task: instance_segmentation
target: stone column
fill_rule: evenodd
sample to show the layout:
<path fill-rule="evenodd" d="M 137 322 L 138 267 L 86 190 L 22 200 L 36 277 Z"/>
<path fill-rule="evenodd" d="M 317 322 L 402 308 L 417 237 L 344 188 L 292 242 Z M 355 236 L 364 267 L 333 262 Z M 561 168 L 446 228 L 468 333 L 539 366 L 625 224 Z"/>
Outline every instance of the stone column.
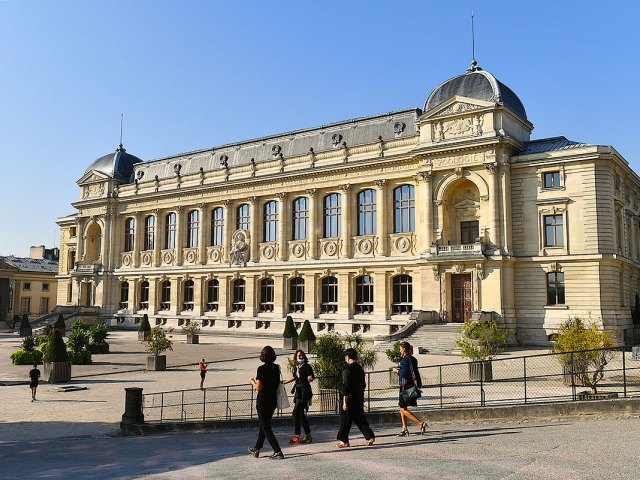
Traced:
<path fill-rule="evenodd" d="M 287 196 L 286 193 L 277 193 L 278 201 L 278 252 L 279 250 L 278 259 L 281 261 L 286 261 L 288 257 L 287 247 L 288 243 L 287 241 L 289 237 L 287 232 L 288 228 L 289 220 L 287 200 Z"/>
<path fill-rule="evenodd" d="M 171 303 L 170 313 L 176 314 L 182 310 L 182 305 L 180 305 L 181 297 L 181 293 L 180 291 L 182 287 L 182 277 L 173 277 L 171 281 L 170 304 Z"/>
<path fill-rule="evenodd" d="M 386 272 L 379 272 L 372 275 L 374 282 L 374 315 L 382 319 L 387 319 L 388 316 L 389 294 L 387 287 L 387 276 Z"/>
<path fill-rule="evenodd" d="M 194 305 L 193 316 L 201 316 L 203 313 L 204 296 L 203 293 L 206 294 L 205 281 L 206 283 L 206 277 L 193 277 L 194 285 Z"/>
<path fill-rule="evenodd" d="M 318 316 L 319 312 L 318 283 L 315 274 L 308 273 L 304 275 L 305 287 L 305 311 L 303 317 L 311 321 Z"/>
<path fill-rule="evenodd" d="M 218 311 L 221 316 L 228 316 L 230 310 L 231 300 L 229 292 L 229 285 L 230 281 L 229 277 L 225 275 L 218 278 L 219 297 L 219 302 Z"/>
<path fill-rule="evenodd" d="M 180 205 L 176 207 L 176 265 L 181 266 L 183 263 L 183 251 L 185 240 L 184 241 L 185 228 L 184 215 L 185 211 L 183 207 Z"/>
<path fill-rule="evenodd" d="M 416 214 L 417 223 L 416 227 L 418 238 L 420 244 L 419 251 L 423 251 L 429 253 L 433 238 L 433 197 L 432 180 L 434 175 L 434 171 L 424 171 L 419 176 L 419 181 L 417 185 Z"/>
<path fill-rule="evenodd" d="M 352 311 L 351 290 L 350 286 L 351 276 L 347 271 L 336 274 L 338 282 L 338 314 L 341 319 L 348 319 L 352 317 L 351 313 Z"/>
<path fill-rule="evenodd" d="M 139 307 L 138 302 L 139 294 L 138 289 L 139 291 L 139 285 L 140 281 L 136 277 L 129 280 L 130 287 L 129 285 L 129 309 L 133 314 L 137 311 Z"/>
<path fill-rule="evenodd" d="M 379 254 L 383 256 L 389 256 L 388 247 L 388 223 L 387 198 L 386 179 L 375 180 L 376 186 L 376 224 L 377 222 L 376 231 L 379 241 Z"/>
<path fill-rule="evenodd" d="M 498 185 L 498 167 L 496 163 L 489 163 L 485 165 L 490 177 L 488 180 L 489 189 L 489 232 L 490 242 L 500 249 L 501 238 L 500 237 L 498 223 L 499 225 L 499 207 L 498 194 L 499 190 Z"/>
<path fill-rule="evenodd" d="M 199 203 L 198 206 L 200 214 L 200 225 L 198 243 L 198 263 L 202 265 L 206 264 L 207 260 L 206 256 L 206 252 L 208 233 L 210 229 L 210 223 L 209 219 L 210 215 L 210 209 L 205 207 L 204 203 Z"/>
<path fill-rule="evenodd" d="M 255 317 L 258 310 L 258 296 L 256 290 L 256 275 L 248 275 L 244 277 L 245 283 L 245 313 L 251 317 Z"/>
<path fill-rule="evenodd" d="M 108 250 L 107 245 L 111 237 L 111 222 L 109 222 L 106 216 L 103 219 L 103 224 L 101 233 L 100 238 L 100 264 L 104 266 L 108 265 L 109 258 L 108 257 Z M 112 265 L 116 265 L 119 263 L 116 258 L 112 258 Z M 117 230 L 113 232 L 116 236 L 118 232 Z M 118 251 L 119 250 L 115 249 L 116 255 L 118 255 Z M 114 240 L 118 238 L 119 237 L 114 237 Z"/>
<path fill-rule="evenodd" d="M 317 191 L 316 187 L 311 189 L 307 189 L 309 214 L 308 223 L 308 239 L 310 247 L 309 255 L 313 259 L 318 258 L 318 230 L 317 199 Z"/>
<path fill-rule="evenodd" d="M 250 204 L 250 240 L 251 244 L 250 259 L 254 263 L 258 261 L 259 232 L 260 232 L 259 226 L 260 218 L 260 203 L 256 195 L 249 198 Z"/>
<path fill-rule="evenodd" d="M 158 280 L 159 279 L 156 278 L 148 280 L 149 284 L 149 307 L 146 313 L 150 316 L 150 315 L 154 315 L 158 313 L 159 302 L 158 287 Z"/>
<path fill-rule="evenodd" d="M 143 224 L 143 216 L 139 211 L 134 214 L 134 234 L 133 257 L 133 261 L 132 263 L 135 268 L 140 268 L 140 260 L 141 242 L 143 235 L 144 231 Z"/>
<path fill-rule="evenodd" d="M 161 249 L 165 246 L 163 245 L 164 237 L 164 228 L 165 218 L 164 212 L 158 209 L 154 209 L 153 212 L 155 216 L 154 244 L 153 257 L 153 265 L 158 268 L 161 264 Z"/>
<path fill-rule="evenodd" d="M 229 262 L 229 255 L 231 248 L 232 235 L 235 230 L 235 219 L 233 214 L 234 210 L 233 206 L 229 200 L 223 200 L 222 204 L 223 210 L 223 219 L 224 223 L 223 232 L 223 262 Z"/>
<path fill-rule="evenodd" d="M 341 205 L 341 227 L 342 249 L 341 258 L 350 258 L 352 249 L 351 226 L 353 222 L 351 217 L 352 209 L 352 184 L 345 184 L 340 186 L 342 192 Z"/>
<path fill-rule="evenodd" d="M 283 274 L 274 275 L 274 318 L 283 318 L 286 314 L 287 310 L 285 304 L 287 296 L 286 294 L 287 280 L 286 276 Z"/>
<path fill-rule="evenodd" d="M 86 223 L 86 218 L 77 218 L 77 229 L 76 236 L 77 240 L 76 257 L 76 263 L 82 263 L 83 258 L 85 249 L 85 243 L 86 239 L 84 231 Z"/>

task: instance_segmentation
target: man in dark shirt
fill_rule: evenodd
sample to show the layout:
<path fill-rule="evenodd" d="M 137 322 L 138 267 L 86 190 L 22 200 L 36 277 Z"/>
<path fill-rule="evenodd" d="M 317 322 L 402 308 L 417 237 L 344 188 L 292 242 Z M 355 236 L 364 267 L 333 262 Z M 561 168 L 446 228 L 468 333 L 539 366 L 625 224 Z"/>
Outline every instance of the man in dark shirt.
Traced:
<path fill-rule="evenodd" d="M 39 379 L 41 374 L 40 370 L 37 368 L 37 364 L 33 364 L 33 369 L 31 369 L 29 373 L 30 381 L 30 386 L 32 394 L 32 402 L 36 400 L 36 391 L 39 383 Z"/>
<path fill-rule="evenodd" d="M 357 361 L 357 353 L 355 349 L 350 348 L 345 351 L 345 360 L 348 364 L 343 371 L 342 382 L 342 393 L 341 426 L 337 436 L 338 442 L 336 446 L 339 448 L 349 447 L 349 435 L 352 424 L 354 422 L 366 439 L 365 446 L 372 446 L 375 440 L 375 436 L 369 425 L 364 412 L 364 392 L 366 385 L 364 371 Z"/>

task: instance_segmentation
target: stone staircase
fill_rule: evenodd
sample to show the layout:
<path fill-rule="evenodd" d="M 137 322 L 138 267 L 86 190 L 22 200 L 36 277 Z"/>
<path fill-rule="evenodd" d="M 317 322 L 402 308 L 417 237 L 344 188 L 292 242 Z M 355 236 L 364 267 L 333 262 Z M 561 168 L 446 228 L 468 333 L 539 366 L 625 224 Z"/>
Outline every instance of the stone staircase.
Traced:
<path fill-rule="evenodd" d="M 428 324 L 418 327 L 414 332 L 401 340 L 409 342 L 414 348 L 416 356 L 419 348 L 426 348 L 429 353 L 450 353 L 458 348 L 455 343 L 460 337 L 463 328 L 463 324 L 455 323 L 447 323 L 443 324 Z M 395 341 L 385 341 L 375 346 L 378 351 L 384 351 L 392 346 Z"/>

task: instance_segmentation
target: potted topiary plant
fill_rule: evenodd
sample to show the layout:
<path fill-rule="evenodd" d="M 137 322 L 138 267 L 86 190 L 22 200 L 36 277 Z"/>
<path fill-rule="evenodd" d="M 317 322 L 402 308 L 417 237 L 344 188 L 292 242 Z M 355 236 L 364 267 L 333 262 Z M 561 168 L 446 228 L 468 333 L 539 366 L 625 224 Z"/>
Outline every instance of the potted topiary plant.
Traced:
<path fill-rule="evenodd" d="M 199 335 L 201 330 L 199 322 L 195 321 L 187 321 L 187 324 L 181 327 L 181 333 L 186 335 L 187 344 L 199 344 Z"/>
<path fill-rule="evenodd" d="M 513 329 L 507 329 L 499 326 L 495 320 L 469 320 L 465 321 L 461 339 L 456 341 L 456 345 L 461 348 L 462 356 L 471 360 L 469 364 L 469 375 L 470 381 L 493 381 L 491 360 L 504 351 L 504 346 L 507 341 L 509 336 L 515 332 Z"/>
<path fill-rule="evenodd" d="M 151 329 L 151 328 L 147 314 L 144 314 L 141 321 L 140 322 L 138 330 L 138 339 L 139 341 L 143 341 L 147 340 L 148 336 L 150 335 Z"/>
<path fill-rule="evenodd" d="M 159 371 L 166 370 L 166 355 L 159 355 L 166 350 L 173 351 L 172 342 L 163 329 L 159 326 L 153 328 L 144 343 L 146 343 L 146 351 L 154 355 L 147 356 L 147 370 Z M 171 328 L 168 332 L 172 332 Z"/>
<path fill-rule="evenodd" d="M 65 336 L 66 332 L 66 325 L 63 314 L 61 313 L 60 313 L 57 318 L 56 322 L 54 323 L 53 328 L 58 329 L 63 337 Z"/>
<path fill-rule="evenodd" d="M 87 327 L 81 320 L 78 320 L 73 323 L 72 328 L 67 341 L 67 348 L 70 361 L 74 365 L 86 365 L 91 364 L 91 352 L 86 349 L 89 339 Z M 53 330 L 60 332 L 57 328 Z"/>
<path fill-rule="evenodd" d="M 51 383 L 59 383 L 71 380 L 71 363 L 63 340 L 59 330 L 54 329 L 51 334 L 44 355 L 44 379 Z"/>
<path fill-rule="evenodd" d="M 23 314 L 20 326 L 20 336 L 23 337 L 31 337 L 32 335 L 32 328 L 29 321 L 28 316 L 27 314 Z"/>
<path fill-rule="evenodd" d="M 94 326 L 90 326 L 89 332 L 90 336 L 90 341 L 86 348 L 86 349 L 93 354 L 105 354 L 109 352 L 109 345 L 106 341 L 106 337 L 108 336 L 108 330 L 105 323 L 100 323 Z"/>
<path fill-rule="evenodd" d="M 399 380 L 398 373 L 394 371 L 402 360 L 402 356 L 400 352 L 400 341 L 395 341 L 391 349 L 386 349 L 385 353 L 390 361 L 396 365 L 396 366 L 389 368 L 389 380 L 391 386 L 398 386 Z"/>
<path fill-rule="evenodd" d="M 311 353 L 311 348 L 316 341 L 316 337 L 313 331 L 309 320 L 305 320 L 299 335 L 297 339 L 298 348 L 302 350 L 306 353 Z"/>
<path fill-rule="evenodd" d="M 601 330 L 595 322 L 586 323 L 577 316 L 562 324 L 556 337 L 556 341 L 552 348 L 552 353 L 560 353 L 557 357 L 563 368 L 563 378 L 565 385 L 582 385 L 590 388 L 592 392 L 581 392 L 580 399 L 607 398 L 617 397 L 617 393 L 598 394 L 597 385 L 604 376 L 604 368 L 615 357 L 615 351 L 610 349 L 615 345 L 607 331 Z"/>
<path fill-rule="evenodd" d="M 294 350 L 298 348 L 297 344 L 298 334 L 296 330 L 295 325 L 291 316 L 286 316 L 285 327 L 283 334 L 283 348 L 286 349 Z"/>

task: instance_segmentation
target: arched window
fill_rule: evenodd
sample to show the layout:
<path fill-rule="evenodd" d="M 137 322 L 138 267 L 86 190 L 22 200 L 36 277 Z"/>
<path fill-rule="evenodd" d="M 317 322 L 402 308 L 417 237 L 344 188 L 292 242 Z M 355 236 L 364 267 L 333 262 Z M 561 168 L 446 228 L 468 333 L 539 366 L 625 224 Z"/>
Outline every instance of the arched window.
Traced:
<path fill-rule="evenodd" d="M 564 273 L 560 272 L 552 272 L 546 274 L 547 278 L 547 305 L 565 305 L 565 299 Z"/>
<path fill-rule="evenodd" d="M 175 248 L 176 234 L 176 213 L 172 212 L 166 215 L 165 232 L 165 249 L 171 249 Z"/>
<path fill-rule="evenodd" d="M 241 279 L 238 279 L 233 282 L 232 297 L 232 311 L 245 311 L 245 286 L 246 288 L 245 280 Z"/>
<path fill-rule="evenodd" d="M 355 281 L 355 314 L 368 314 L 373 313 L 374 305 L 374 283 L 373 278 L 369 275 L 362 275 L 364 276 L 357 277 Z"/>
<path fill-rule="evenodd" d="M 211 219 L 211 245 L 214 246 L 223 245 L 223 230 L 224 226 L 223 209 L 222 207 L 217 207 L 212 210 Z"/>
<path fill-rule="evenodd" d="M 290 312 L 304 312 L 304 302 L 305 294 L 304 296 L 305 284 L 303 277 L 296 277 L 290 280 L 290 289 L 289 308 Z"/>
<path fill-rule="evenodd" d="M 187 247 L 189 248 L 198 246 L 199 228 L 199 210 L 193 210 L 188 213 L 188 226 Z"/>
<path fill-rule="evenodd" d="M 146 217 L 144 221 L 144 250 L 153 250 L 155 242 L 155 216 L 151 215 Z"/>
<path fill-rule="evenodd" d="M 358 195 L 358 235 L 372 235 L 376 233 L 376 191 L 372 189 L 367 189 L 362 191 Z"/>
<path fill-rule="evenodd" d="M 170 310 L 171 306 L 171 282 L 167 280 L 161 284 L 161 297 L 160 310 L 166 311 Z"/>
<path fill-rule="evenodd" d="M 250 209 L 249 204 L 243 204 L 238 206 L 236 211 L 237 215 L 236 217 L 237 221 L 237 229 L 248 230 L 250 229 Z"/>
<path fill-rule="evenodd" d="M 321 313 L 337 313 L 338 305 L 338 281 L 336 277 L 332 276 L 329 276 L 322 279 L 321 286 Z"/>
<path fill-rule="evenodd" d="M 218 311 L 219 299 L 219 282 L 217 279 L 213 279 L 208 282 L 207 287 L 207 311 Z"/>
<path fill-rule="evenodd" d="M 412 312 L 412 277 L 408 275 L 398 275 L 393 278 L 393 287 L 392 310 L 392 314 L 404 314 Z"/>
<path fill-rule="evenodd" d="M 277 241 L 278 219 L 278 207 L 276 201 L 270 201 L 264 204 L 264 227 L 263 242 L 273 242 Z"/>
<path fill-rule="evenodd" d="M 124 251 L 129 252 L 133 251 L 134 247 L 135 231 L 135 221 L 132 217 L 125 220 L 124 239 Z"/>
<path fill-rule="evenodd" d="M 341 194 L 333 193 L 324 197 L 324 238 L 333 238 L 341 236 Z"/>
<path fill-rule="evenodd" d="M 184 283 L 183 292 L 183 310 L 194 310 L 194 282 L 191 280 L 189 280 Z"/>
<path fill-rule="evenodd" d="M 120 309 L 126 309 L 128 308 L 129 286 L 129 282 L 125 281 L 121 283 L 120 290 Z"/>
<path fill-rule="evenodd" d="M 260 281 L 260 312 L 273 312 L 274 306 L 274 280 L 269 278 L 265 278 Z"/>
<path fill-rule="evenodd" d="M 140 285 L 140 307 L 139 305 L 140 310 L 148 310 L 149 306 L 149 282 L 147 281 L 143 281 Z"/>
<path fill-rule="evenodd" d="M 394 189 L 394 233 L 415 232 L 415 202 L 414 185 L 402 185 Z"/>
<path fill-rule="evenodd" d="M 309 214 L 308 205 L 308 199 L 305 197 L 300 197 L 293 202 L 293 210 L 292 214 L 293 218 L 293 225 L 292 240 L 306 240 L 308 233 L 308 218 Z"/>

